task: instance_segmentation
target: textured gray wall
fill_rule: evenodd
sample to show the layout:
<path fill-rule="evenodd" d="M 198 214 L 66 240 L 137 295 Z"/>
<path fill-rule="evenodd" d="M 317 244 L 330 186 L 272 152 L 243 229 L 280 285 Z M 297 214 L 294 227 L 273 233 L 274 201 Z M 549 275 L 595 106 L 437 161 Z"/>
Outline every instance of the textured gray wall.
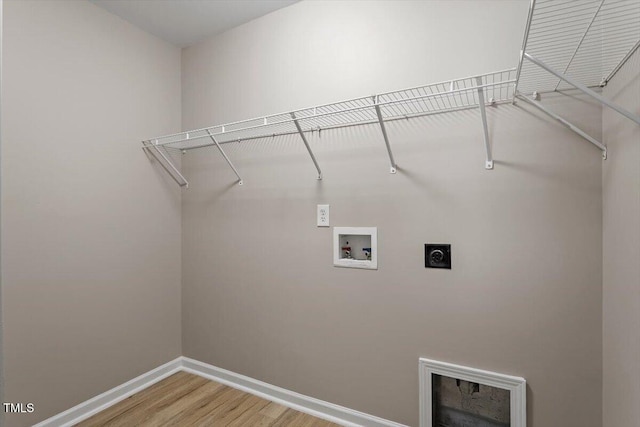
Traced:
<path fill-rule="evenodd" d="M 603 382 L 603 410 L 605 427 L 636 427 L 640 421 L 640 203 L 640 126 L 611 110 L 605 109 L 603 115 L 603 133 L 609 155 L 603 169 Z M 606 97 L 640 116 L 640 52 L 637 51 L 609 83 L 604 90 Z"/>
<path fill-rule="evenodd" d="M 296 136 L 224 145 L 244 177 L 244 187 L 234 185 L 235 177 L 215 149 L 187 153 L 183 160 L 191 185 L 183 194 L 183 350 L 185 355 L 289 389 L 406 424 L 418 425 L 418 358 L 422 356 L 525 377 L 528 382 L 528 427 L 601 427 L 602 305 L 602 230 L 601 157 L 597 149 L 557 123 L 523 106 L 503 105 L 488 112 L 496 163 L 494 171 L 485 171 L 481 125 L 477 110 L 388 124 L 388 131 L 400 171 L 390 176 L 383 140 L 376 126 L 327 131 L 309 138 L 326 178 L 320 182 L 301 141 Z M 529 2 L 301 2 L 183 51 L 183 127 L 187 129 L 515 66 Z M 331 203 L 331 226 L 378 226 L 379 271 L 333 268 L 331 230 L 315 227 L 316 204 Z M 568 97 L 545 97 L 544 102 L 599 138 L 601 131 L 601 108 L 572 94 Z M 454 270 L 426 270 L 423 265 L 423 243 L 452 243 Z"/>
<path fill-rule="evenodd" d="M 7 417 L 7 426 L 25 426 L 56 414 L 180 355 L 180 194 L 174 183 L 141 152 L 140 139 L 180 129 L 180 51 L 85 1 L 4 1 L 4 61 L 2 111 L 2 276 L 6 402 L 34 402 L 35 414 Z"/>

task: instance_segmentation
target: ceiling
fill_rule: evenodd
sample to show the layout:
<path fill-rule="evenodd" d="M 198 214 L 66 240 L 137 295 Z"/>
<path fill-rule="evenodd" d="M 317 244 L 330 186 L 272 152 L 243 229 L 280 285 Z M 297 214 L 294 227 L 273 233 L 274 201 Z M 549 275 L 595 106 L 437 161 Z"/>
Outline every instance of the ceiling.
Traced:
<path fill-rule="evenodd" d="M 292 4 L 300 0 L 148 0 L 89 0 L 90 2 L 115 14 L 144 30 L 162 39 L 179 47 L 185 47 L 196 43 L 210 36 L 215 35 Z"/>

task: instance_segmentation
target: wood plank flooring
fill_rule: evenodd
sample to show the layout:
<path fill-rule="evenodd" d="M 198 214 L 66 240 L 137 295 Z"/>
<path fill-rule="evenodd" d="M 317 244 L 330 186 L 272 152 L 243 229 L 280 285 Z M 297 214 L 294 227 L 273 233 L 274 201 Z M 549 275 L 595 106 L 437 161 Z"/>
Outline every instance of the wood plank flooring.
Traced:
<path fill-rule="evenodd" d="M 178 372 L 80 423 L 75 427 L 93 427 L 97 426 L 122 427 L 143 426 L 148 427 L 171 426 L 220 426 L 283 427 L 287 426 L 306 427 L 324 427 L 338 425 L 300 412 L 210 380 L 185 372 Z"/>

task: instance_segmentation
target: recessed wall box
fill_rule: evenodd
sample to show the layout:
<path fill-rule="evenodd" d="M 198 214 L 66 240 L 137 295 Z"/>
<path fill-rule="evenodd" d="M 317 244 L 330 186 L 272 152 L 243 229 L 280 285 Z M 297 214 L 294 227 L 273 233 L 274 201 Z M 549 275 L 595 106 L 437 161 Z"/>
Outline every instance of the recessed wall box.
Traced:
<path fill-rule="evenodd" d="M 333 252 L 334 266 L 341 267 L 369 269 L 377 269 L 377 227 L 334 227 L 334 233 Z"/>

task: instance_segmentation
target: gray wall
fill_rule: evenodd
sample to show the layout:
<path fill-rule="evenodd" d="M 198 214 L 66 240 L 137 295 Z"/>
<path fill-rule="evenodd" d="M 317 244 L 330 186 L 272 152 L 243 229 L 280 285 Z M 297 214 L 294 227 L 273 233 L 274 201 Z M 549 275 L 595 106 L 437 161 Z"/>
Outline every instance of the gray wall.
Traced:
<path fill-rule="evenodd" d="M 525 377 L 528 382 L 528 426 L 601 427 L 602 349 L 602 233 L 601 158 L 598 150 L 568 130 L 524 106 L 503 105 L 488 111 L 496 164 L 495 171 L 485 171 L 481 126 L 477 110 L 388 124 L 388 130 L 400 170 L 391 176 L 380 131 L 376 126 L 327 131 L 309 138 L 326 178 L 319 182 L 303 145 L 296 136 L 224 145 L 244 177 L 244 187 L 234 185 L 235 176 L 214 149 L 186 154 L 183 165 L 192 185 L 183 194 L 183 351 L 185 355 L 289 389 L 406 424 L 418 425 L 418 358 L 422 356 Z M 283 9 L 183 51 L 183 128 L 187 129 L 515 66 L 529 2 L 367 2 L 306 2 Z M 331 226 L 378 226 L 379 271 L 333 268 L 331 230 L 315 227 L 316 204 L 331 204 Z M 566 115 L 595 136 L 601 136 L 601 108 L 572 94 L 568 97 L 546 97 L 543 102 Z M 423 265 L 423 243 L 452 243 L 454 270 L 426 270 Z"/>
<path fill-rule="evenodd" d="M 53 415 L 181 355 L 180 306 L 180 194 L 174 183 L 142 152 L 139 141 L 149 136 L 180 130 L 180 51 L 85 1 L 4 1 L 4 61 L 2 111 L 2 268 L 5 380 L 5 401 L 35 403 L 35 414 L 6 417 L 8 426 L 25 426 Z"/>
<path fill-rule="evenodd" d="M 640 126 L 611 110 L 606 109 L 603 114 L 603 135 L 609 154 L 603 169 L 603 377 L 603 410 L 605 427 L 637 427 L 640 416 L 640 312 Z M 640 52 L 637 51 L 609 83 L 604 90 L 606 97 L 640 116 Z"/>

